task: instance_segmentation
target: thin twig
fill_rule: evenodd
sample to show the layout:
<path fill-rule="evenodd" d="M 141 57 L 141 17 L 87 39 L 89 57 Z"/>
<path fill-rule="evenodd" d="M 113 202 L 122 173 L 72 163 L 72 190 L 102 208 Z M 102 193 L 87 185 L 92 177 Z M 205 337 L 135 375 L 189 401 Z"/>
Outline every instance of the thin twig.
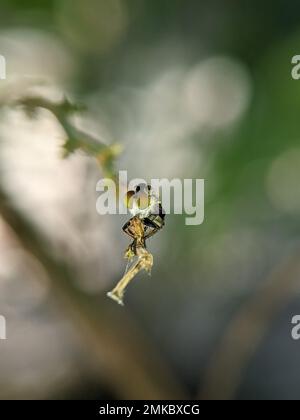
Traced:
<path fill-rule="evenodd" d="M 107 144 L 95 137 L 87 133 L 80 130 L 70 122 L 70 116 L 83 110 L 82 106 L 71 103 L 66 97 L 61 102 L 54 102 L 43 97 L 39 96 L 24 96 L 13 102 L 12 106 L 22 106 L 29 116 L 34 116 L 39 108 L 45 109 L 52 113 L 60 124 L 65 132 L 67 137 L 63 146 L 64 153 L 64 157 L 66 157 L 78 150 L 81 150 L 88 155 L 96 159 L 98 164 L 101 166 L 104 176 L 112 179 L 116 179 L 115 166 L 115 161 L 122 149 L 120 144 L 115 143 L 111 144 Z"/>

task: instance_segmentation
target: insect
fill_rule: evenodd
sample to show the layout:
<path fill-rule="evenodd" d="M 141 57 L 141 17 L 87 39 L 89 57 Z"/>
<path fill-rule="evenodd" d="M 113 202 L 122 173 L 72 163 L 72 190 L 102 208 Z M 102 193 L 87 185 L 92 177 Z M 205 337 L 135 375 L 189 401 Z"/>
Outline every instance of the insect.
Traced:
<path fill-rule="evenodd" d="M 144 234 L 143 239 L 145 248 L 145 241 L 162 229 L 164 225 L 165 213 L 162 207 L 159 199 L 154 193 L 150 185 L 141 184 L 136 187 L 135 190 L 128 191 L 125 197 L 125 203 L 133 217 L 138 217 L 142 222 L 144 226 Z M 124 232 L 133 238 L 133 242 L 129 247 L 135 255 L 134 246 L 136 246 L 137 238 L 136 232 L 133 232 L 132 225 L 132 218 L 122 228 Z"/>
<path fill-rule="evenodd" d="M 123 298 L 125 289 L 129 282 L 135 277 L 137 273 L 143 269 L 150 273 L 153 263 L 153 256 L 146 250 L 146 240 L 158 232 L 164 226 L 165 213 L 158 198 L 153 192 L 150 185 L 140 184 L 133 190 L 128 191 L 125 197 L 125 203 L 133 217 L 122 227 L 123 231 L 132 238 L 132 242 L 125 251 L 125 257 L 128 261 L 127 267 L 124 275 L 114 289 L 107 295 L 116 301 L 123 306 Z M 137 257 L 137 261 L 127 270 L 129 264 L 135 257 Z"/>

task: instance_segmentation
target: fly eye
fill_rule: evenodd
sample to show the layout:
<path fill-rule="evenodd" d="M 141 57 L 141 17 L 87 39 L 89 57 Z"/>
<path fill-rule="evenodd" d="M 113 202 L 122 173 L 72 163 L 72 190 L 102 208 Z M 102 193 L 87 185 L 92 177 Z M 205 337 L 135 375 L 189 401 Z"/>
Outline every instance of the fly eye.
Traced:
<path fill-rule="evenodd" d="M 125 195 L 124 200 L 124 201 L 127 208 L 132 208 L 133 198 L 133 197 L 135 193 L 133 190 L 128 191 Z"/>
<path fill-rule="evenodd" d="M 141 189 L 142 188 L 138 185 L 135 190 L 135 192 L 139 192 Z"/>

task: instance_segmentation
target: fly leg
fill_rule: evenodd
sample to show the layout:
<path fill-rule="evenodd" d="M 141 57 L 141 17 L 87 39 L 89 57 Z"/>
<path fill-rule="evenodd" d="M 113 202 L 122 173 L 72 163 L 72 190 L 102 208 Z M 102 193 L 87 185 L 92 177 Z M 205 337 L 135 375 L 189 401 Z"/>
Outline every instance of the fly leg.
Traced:
<path fill-rule="evenodd" d="M 132 238 L 133 238 L 133 240 L 126 250 L 125 253 L 124 257 L 128 260 L 128 263 L 133 259 L 136 254 L 136 237 L 134 232 L 132 229 L 131 225 L 132 219 L 130 219 L 122 228 L 123 231 Z"/>
<path fill-rule="evenodd" d="M 145 240 L 148 239 L 154 235 L 160 230 L 161 230 L 164 225 L 165 224 L 156 224 L 155 222 L 148 218 L 145 218 L 143 221 L 144 224 L 148 229 L 145 234 L 144 238 Z"/>

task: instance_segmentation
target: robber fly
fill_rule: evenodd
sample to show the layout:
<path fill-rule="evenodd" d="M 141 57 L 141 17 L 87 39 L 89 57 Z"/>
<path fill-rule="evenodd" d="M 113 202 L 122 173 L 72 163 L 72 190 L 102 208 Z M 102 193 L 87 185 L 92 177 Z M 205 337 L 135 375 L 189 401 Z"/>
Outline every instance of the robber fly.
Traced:
<path fill-rule="evenodd" d="M 162 229 L 165 223 L 165 213 L 162 207 L 159 199 L 153 191 L 150 185 L 140 184 L 133 190 L 128 191 L 125 197 L 125 203 L 133 217 L 122 228 L 124 232 L 134 239 L 133 240 L 129 247 L 129 253 L 136 254 L 136 248 L 138 245 L 146 247 L 145 241 Z M 134 222 L 135 218 L 141 219 L 144 229 L 144 235 L 140 239 L 138 234 L 137 236 L 136 229 L 132 225 Z"/>
<path fill-rule="evenodd" d="M 130 244 L 125 253 L 125 258 L 128 258 L 128 263 L 136 256 L 137 260 L 127 272 L 128 265 L 122 278 L 111 292 L 108 293 L 108 296 L 123 306 L 123 298 L 125 289 L 130 281 L 135 277 L 137 273 L 143 269 L 150 273 L 153 263 L 153 258 L 146 248 L 146 240 L 152 236 L 164 226 L 165 213 L 158 198 L 153 192 L 150 185 L 140 184 L 133 190 L 128 191 L 125 197 L 125 203 L 133 217 L 123 226 L 123 231 L 133 239 L 132 243 Z"/>

